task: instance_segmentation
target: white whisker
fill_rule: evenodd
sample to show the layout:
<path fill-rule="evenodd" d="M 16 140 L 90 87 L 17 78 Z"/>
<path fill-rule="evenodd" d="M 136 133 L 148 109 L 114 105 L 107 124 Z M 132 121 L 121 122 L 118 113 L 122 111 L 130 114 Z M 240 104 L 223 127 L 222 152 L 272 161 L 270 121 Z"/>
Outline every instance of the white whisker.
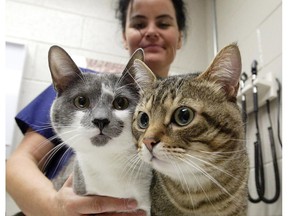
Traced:
<path fill-rule="evenodd" d="M 193 161 L 185 159 L 179 158 L 179 160 L 180 160 L 188 165 L 192 166 L 203 174 L 216 185 L 222 190 L 229 195 L 232 196 L 229 191 L 225 190 L 227 189 L 221 185 L 219 181 L 218 181 L 213 177 L 206 171 L 202 168 L 196 164 L 194 163 L 193 162 Z"/>
<path fill-rule="evenodd" d="M 202 185 L 202 184 L 199 180 L 199 179 L 195 174 L 193 171 L 192 174 L 194 178 L 197 182 L 197 185 L 200 187 L 204 194 L 206 198 L 213 207 L 215 210 L 217 214 L 218 215 L 220 216 L 219 211 L 216 207 L 211 201 L 205 190 Z M 197 169 L 197 166 L 194 166 L 195 169 Z M 189 170 L 188 171 L 189 173 Z"/>
<path fill-rule="evenodd" d="M 239 179 L 235 177 L 235 176 L 228 172 L 209 162 L 201 159 L 197 157 L 193 156 L 189 154 L 184 154 L 190 158 L 197 160 L 204 163 L 205 164 L 206 164 L 225 174 L 237 180 Z"/>

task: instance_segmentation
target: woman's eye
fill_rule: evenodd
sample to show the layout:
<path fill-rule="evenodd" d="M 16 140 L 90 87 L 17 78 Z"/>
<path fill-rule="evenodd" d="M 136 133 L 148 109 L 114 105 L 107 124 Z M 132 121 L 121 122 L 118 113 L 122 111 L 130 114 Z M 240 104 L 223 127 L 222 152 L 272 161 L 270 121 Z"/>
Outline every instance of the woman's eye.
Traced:
<path fill-rule="evenodd" d="M 85 96 L 77 96 L 74 100 L 74 105 L 79 109 L 81 109 L 88 108 L 90 104 L 89 98 Z"/>
<path fill-rule="evenodd" d="M 146 27 L 146 23 L 141 21 L 135 21 L 131 22 L 130 26 L 133 28 L 138 29 L 136 30 L 142 29 Z"/>
<path fill-rule="evenodd" d="M 137 24 L 133 27 L 136 29 L 141 29 L 145 28 L 145 25 L 142 23 L 138 23 L 140 24 Z"/>
<path fill-rule="evenodd" d="M 126 110 L 124 109 L 128 108 L 129 104 L 129 100 L 125 97 L 118 97 L 114 99 L 113 103 L 113 107 L 117 110 Z"/>
<path fill-rule="evenodd" d="M 193 110 L 187 107 L 179 107 L 174 113 L 172 121 L 178 125 L 179 126 L 185 126 L 189 124 L 193 120 L 195 115 Z"/>
<path fill-rule="evenodd" d="M 138 115 L 137 123 L 138 123 L 139 128 L 144 129 L 148 128 L 149 124 L 149 116 L 144 112 L 140 112 Z"/>
<path fill-rule="evenodd" d="M 162 29 L 166 29 L 170 27 L 171 25 L 169 23 L 165 22 L 161 22 L 157 24 L 158 27 Z"/>

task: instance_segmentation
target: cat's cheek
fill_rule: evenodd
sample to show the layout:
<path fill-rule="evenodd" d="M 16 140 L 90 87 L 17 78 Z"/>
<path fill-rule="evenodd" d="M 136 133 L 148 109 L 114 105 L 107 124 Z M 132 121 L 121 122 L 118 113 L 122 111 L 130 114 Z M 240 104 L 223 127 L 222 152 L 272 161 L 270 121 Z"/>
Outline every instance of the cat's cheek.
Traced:
<path fill-rule="evenodd" d="M 151 162 L 152 167 L 159 172 L 160 172 L 166 175 L 172 177 L 170 178 L 175 178 L 175 174 L 178 173 L 179 173 L 179 167 L 177 170 L 177 166 L 173 165 L 169 163 L 166 162 L 168 161 L 163 161 L 156 158 L 154 158 Z"/>
<path fill-rule="evenodd" d="M 126 120 L 130 119 L 131 114 L 129 110 L 116 110 L 115 109 L 114 114 L 117 119 Z M 130 120 L 129 123 L 130 124 L 131 124 Z"/>

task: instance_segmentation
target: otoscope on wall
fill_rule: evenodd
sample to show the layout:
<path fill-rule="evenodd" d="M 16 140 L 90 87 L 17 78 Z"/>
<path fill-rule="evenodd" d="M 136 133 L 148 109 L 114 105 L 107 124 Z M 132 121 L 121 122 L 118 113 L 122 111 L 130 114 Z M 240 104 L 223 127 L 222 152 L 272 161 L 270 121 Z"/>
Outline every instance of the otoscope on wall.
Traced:
<path fill-rule="evenodd" d="M 257 203 L 261 201 L 269 204 L 277 201 L 280 195 L 280 177 L 278 168 L 276 151 L 274 139 L 272 124 L 270 113 L 270 101 L 266 99 L 266 105 L 268 118 L 269 122 L 268 131 L 270 144 L 273 163 L 275 183 L 275 195 L 270 199 L 265 197 L 265 177 L 263 160 L 262 151 L 262 144 L 259 126 L 259 122 L 258 113 L 259 109 L 258 102 L 258 90 L 256 82 L 257 78 L 257 61 L 253 60 L 251 67 L 252 78 L 253 104 L 253 112 L 255 120 L 256 130 L 256 140 L 254 143 L 254 152 L 255 174 L 255 178 L 256 190 L 259 198 L 252 198 L 249 192 L 249 200 L 253 203 Z M 246 112 L 246 96 L 242 91 L 242 110 Z M 241 78 L 243 86 L 246 80 L 245 77 L 245 73 Z M 244 116 L 245 114 L 245 119 L 244 124 L 247 120 L 247 116 L 245 112 L 242 116 L 244 121 Z M 245 125 L 245 132 L 246 130 L 246 123 Z"/>

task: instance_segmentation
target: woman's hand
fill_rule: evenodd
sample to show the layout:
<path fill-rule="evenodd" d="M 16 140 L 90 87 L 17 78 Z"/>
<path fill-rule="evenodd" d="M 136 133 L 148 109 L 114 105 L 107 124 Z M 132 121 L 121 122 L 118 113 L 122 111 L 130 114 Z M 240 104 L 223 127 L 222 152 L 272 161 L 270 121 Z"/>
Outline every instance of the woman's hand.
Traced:
<path fill-rule="evenodd" d="M 112 215 L 130 216 L 134 215 L 135 216 L 146 215 L 144 211 L 140 210 L 136 211 L 137 207 L 137 201 L 130 199 L 121 199 L 109 197 L 101 196 L 80 196 L 75 194 L 72 187 L 72 176 L 70 176 L 65 183 L 61 189 L 56 193 L 55 197 L 52 197 L 52 202 L 55 202 L 57 206 L 54 210 L 58 212 L 53 212 L 54 216 L 55 214 L 63 216 L 94 215 L 99 215 L 114 216 Z"/>
<path fill-rule="evenodd" d="M 6 163 L 6 188 L 9 193 L 23 212 L 27 215 L 36 216 L 61 216 L 96 215 L 115 216 L 119 215 L 126 216 L 146 215 L 143 211 L 136 211 L 136 205 L 135 201 L 127 199 L 118 199 L 109 197 L 97 196 L 80 196 L 75 194 L 72 187 L 72 177 L 68 178 L 68 179 L 60 190 L 56 191 L 52 183 L 42 172 L 39 168 L 39 164 L 41 164 L 42 158 L 46 156 L 54 146 L 54 144 L 50 142 L 44 137 L 38 133 L 35 132 L 29 128 L 23 139 Z M 126 213 L 120 213 L 121 211 Z"/>

